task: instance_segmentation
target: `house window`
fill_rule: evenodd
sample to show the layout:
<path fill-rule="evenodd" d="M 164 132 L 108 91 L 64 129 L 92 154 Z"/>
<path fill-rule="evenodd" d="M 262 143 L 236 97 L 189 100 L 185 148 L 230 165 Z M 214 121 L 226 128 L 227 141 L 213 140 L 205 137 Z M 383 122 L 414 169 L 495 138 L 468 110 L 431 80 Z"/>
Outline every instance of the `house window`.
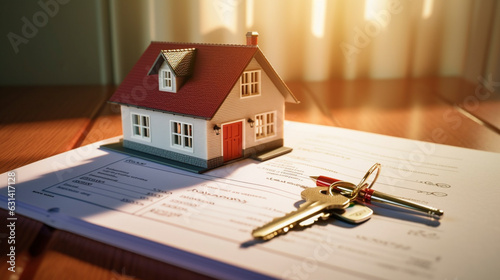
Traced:
<path fill-rule="evenodd" d="M 169 69 L 165 69 L 160 72 L 161 74 L 159 75 L 160 83 L 160 90 L 167 91 L 173 91 L 173 77 L 172 73 Z"/>
<path fill-rule="evenodd" d="M 245 71 L 240 78 L 241 93 L 241 97 L 247 97 L 251 96 L 260 95 L 260 89 L 261 71 L 259 70 L 255 70 L 253 71 Z"/>
<path fill-rule="evenodd" d="M 190 124 L 179 122 L 172 122 L 172 146 L 188 150 L 192 150 L 193 148 L 193 136 L 192 125 Z"/>
<path fill-rule="evenodd" d="M 275 122 L 275 112 L 271 112 L 271 113 L 260 114 L 255 116 L 255 127 L 256 139 L 261 139 L 267 137 L 274 136 L 276 131 Z"/>
<path fill-rule="evenodd" d="M 141 138 L 141 139 L 150 141 L 151 136 L 150 133 L 150 120 L 149 116 L 145 115 L 137 114 L 132 113 L 134 114 L 131 114 L 132 118 L 132 135 L 137 138 Z"/>

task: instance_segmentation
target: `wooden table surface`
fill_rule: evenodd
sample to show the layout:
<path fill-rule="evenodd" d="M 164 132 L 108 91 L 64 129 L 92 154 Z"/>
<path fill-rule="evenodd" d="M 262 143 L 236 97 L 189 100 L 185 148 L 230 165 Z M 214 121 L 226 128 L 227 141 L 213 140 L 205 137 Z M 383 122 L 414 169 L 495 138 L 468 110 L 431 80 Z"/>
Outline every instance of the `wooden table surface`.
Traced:
<path fill-rule="evenodd" d="M 483 83 L 473 84 L 460 78 L 422 78 L 418 79 L 376 80 L 358 80 L 354 81 L 336 80 L 324 82 L 286 82 L 301 103 L 286 105 L 286 120 L 334 126 L 467 148 L 496 152 L 500 152 L 500 88 L 494 83 Z M 0 174 L 19 167 L 74 148 L 122 134 L 119 107 L 105 103 L 116 87 L 110 86 L 48 86 L 44 87 L 0 87 Z M 207 279 L 211 278 L 70 233 L 52 228 L 34 220 L 18 215 L 16 227 L 16 273 L 7 271 L 8 233 L 6 227 L 2 226 L 0 232 L 0 279 Z M 0 220 L 7 221 L 7 213 L 3 208 L 0 212 Z"/>

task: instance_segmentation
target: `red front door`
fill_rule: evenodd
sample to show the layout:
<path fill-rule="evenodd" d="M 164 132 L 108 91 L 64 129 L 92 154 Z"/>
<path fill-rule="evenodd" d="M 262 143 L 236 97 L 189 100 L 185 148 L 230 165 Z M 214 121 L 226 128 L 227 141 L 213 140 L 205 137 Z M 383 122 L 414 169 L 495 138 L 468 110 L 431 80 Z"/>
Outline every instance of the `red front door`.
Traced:
<path fill-rule="evenodd" d="M 235 122 L 227 125 L 223 125 L 223 157 L 224 161 L 228 161 L 242 157 L 242 122 Z"/>

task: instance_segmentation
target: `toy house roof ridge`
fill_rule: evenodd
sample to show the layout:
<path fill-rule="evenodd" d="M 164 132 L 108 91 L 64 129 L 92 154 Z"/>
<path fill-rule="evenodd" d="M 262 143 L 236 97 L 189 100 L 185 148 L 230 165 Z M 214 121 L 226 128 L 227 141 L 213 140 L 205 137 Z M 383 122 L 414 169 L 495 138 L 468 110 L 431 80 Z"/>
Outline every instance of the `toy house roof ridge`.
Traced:
<path fill-rule="evenodd" d="M 225 47 L 234 47 L 251 48 L 255 48 L 259 47 L 255 45 L 237 44 L 231 44 L 213 43 L 209 43 L 189 42 L 178 42 L 160 41 L 151 41 L 151 44 L 155 43 L 164 44 L 173 44 L 186 45 L 190 45 L 194 46 L 190 48 L 196 48 L 196 46 L 206 46 Z"/>
<path fill-rule="evenodd" d="M 204 119 L 212 119 L 232 89 L 251 60 L 256 58 L 266 72 L 270 75 L 273 82 L 287 101 L 296 101 L 293 95 L 271 66 L 257 46 L 218 44 L 161 42 L 153 41 L 144 52 L 132 69 L 117 89 L 109 101 L 118 104 L 160 111 Z M 190 49 L 195 49 L 193 59 L 189 60 L 193 63 L 189 77 L 176 93 L 164 92 L 160 91 L 158 85 L 158 76 L 151 72 L 160 61 L 163 63 L 165 54 L 169 55 L 182 54 Z"/>
<path fill-rule="evenodd" d="M 182 49 L 174 49 L 162 50 L 162 52 L 187 52 L 196 50 L 196 48 L 184 48 Z"/>

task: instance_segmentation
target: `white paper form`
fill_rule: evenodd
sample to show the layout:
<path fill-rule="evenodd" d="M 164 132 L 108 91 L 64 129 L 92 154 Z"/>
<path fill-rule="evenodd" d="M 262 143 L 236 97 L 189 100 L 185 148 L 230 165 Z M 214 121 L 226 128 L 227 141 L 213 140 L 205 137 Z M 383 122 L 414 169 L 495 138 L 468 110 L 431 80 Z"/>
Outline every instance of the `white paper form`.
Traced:
<path fill-rule="evenodd" d="M 499 180 L 500 154 L 491 153 L 432 144 L 330 127 L 286 122 L 286 145 L 295 149 L 291 153 L 264 163 L 246 160 L 222 167 L 201 175 L 189 173 L 158 164 L 89 146 L 38 162 L 16 170 L 16 192 L 17 212 L 32 217 L 55 227 L 67 230 L 168 262 L 222 278 L 254 278 L 258 276 L 295 279 L 330 279 L 337 276 L 343 279 L 373 278 L 378 279 L 445 279 L 494 278 L 499 272 L 500 246 L 496 239 L 500 231 L 499 207 L 495 200 L 500 193 L 495 184 Z M 315 186 L 309 175 L 324 175 L 357 183 L 374 162 L 382 163 L 381 173 L 374 189 L 442 209 L 446 212 L 440 222 L 378 208 L 371 220 L 356 226 L 332 219 L 301 230 L 295 230 L 266 242 L 251 240 L 251 230 L 298 207 L 302 189 Z M 2 208 L 6 208 L 8 196 L 6 190 L 7 174 L 2 174 Z"/>

